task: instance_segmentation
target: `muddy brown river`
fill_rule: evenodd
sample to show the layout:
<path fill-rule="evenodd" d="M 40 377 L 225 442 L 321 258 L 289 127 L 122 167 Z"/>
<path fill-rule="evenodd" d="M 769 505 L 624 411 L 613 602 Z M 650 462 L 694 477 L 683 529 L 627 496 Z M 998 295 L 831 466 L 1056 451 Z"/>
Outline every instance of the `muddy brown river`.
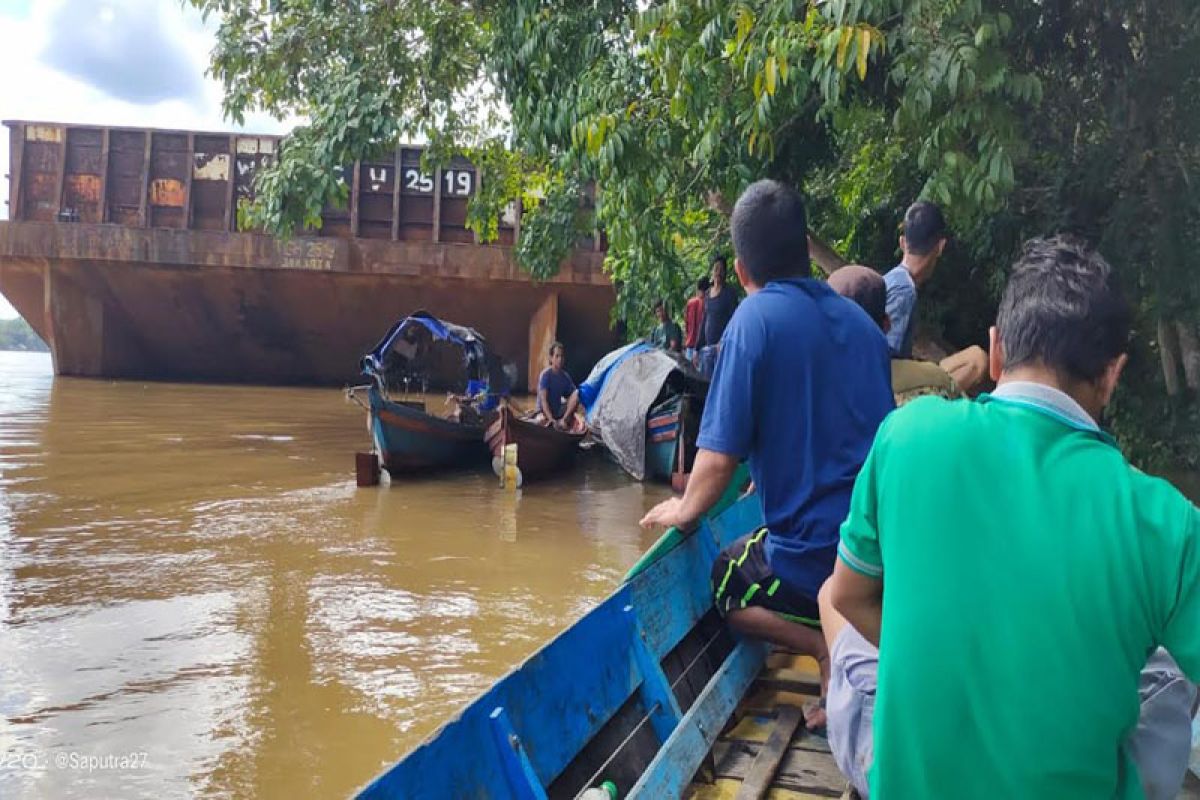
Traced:
<path fill-rule="evenodd" d="M 638 529 L 635 522 L 667 489 L 633 482 L 599 454 L 584 457 L 571 475 L 512 494 L 501 490 L 492 474 L 464 474 L 356 489 L 353 452 L 369 446 L 363 413 L 336 390 L 211 386 L 53 379 L 47 355 L 0 353 L 0 798 L 186 797 L 245 798 L 341 797 L 353 792 L 608 592 L 655 537 Z"/>

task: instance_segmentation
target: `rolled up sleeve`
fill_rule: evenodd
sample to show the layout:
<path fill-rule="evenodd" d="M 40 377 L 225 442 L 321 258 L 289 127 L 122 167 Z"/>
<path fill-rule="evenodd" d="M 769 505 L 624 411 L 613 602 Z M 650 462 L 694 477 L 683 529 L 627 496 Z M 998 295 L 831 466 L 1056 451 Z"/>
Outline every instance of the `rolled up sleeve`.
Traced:
<path fill-rule="evenodd" d="M 916 302 L 916 291 L 908 282 L 890 281 L 887 288 L 886 309 L 890 322 L 890 328 L 887 334 L 888 347 L 892 355 L 906 358 L 911 356 L 911 329 Z"/>

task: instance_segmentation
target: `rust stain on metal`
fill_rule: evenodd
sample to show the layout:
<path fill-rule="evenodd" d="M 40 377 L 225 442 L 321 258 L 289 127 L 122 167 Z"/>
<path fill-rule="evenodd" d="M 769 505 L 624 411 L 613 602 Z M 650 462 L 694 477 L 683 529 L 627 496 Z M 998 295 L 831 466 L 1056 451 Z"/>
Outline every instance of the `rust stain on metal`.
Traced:
<path fill-rule="evenodd" d="M 193 180 L 227 181 L 229 177 L 230 158 L 229 154 L 213 154 L 197 152 L 194 157 Z"/>
<path fill-rule="evenodd" d="M 64 132 L 61 127 L 48 125 L 29 125 L 25 128 L 27 141 L 34 141 L 54 143 L 58 143 L 62 141 Z"/>
<path fill-rule="evenodd" d="M 185 203 L 185 188 L 181 181 L 174 179 L 156 179 L 151 182 L 150 189 L 150 201 L 151 205 L 162 207 L 183 207 Z"/>
<path fill-rule="evenodd" d="M 35 172 L 28 175 L 25 191 L 27 198 L 38 200 L 49 200 L 53 197 L 57 189 L 57 179 L 55 175 L 45 172 Z"/>
<path fill-rule="evenodd" d="M 98 203 L 101 197 L 102 182 L 98 175 L 80 174 L 67 176 L 67 195 L 77 202 Z"/>

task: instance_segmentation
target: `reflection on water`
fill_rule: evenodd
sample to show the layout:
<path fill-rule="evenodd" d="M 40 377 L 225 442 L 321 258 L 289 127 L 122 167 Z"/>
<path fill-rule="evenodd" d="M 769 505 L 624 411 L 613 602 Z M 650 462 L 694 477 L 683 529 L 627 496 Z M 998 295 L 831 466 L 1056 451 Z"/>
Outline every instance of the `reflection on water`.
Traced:
<path fill-rule="evenodd" d="M 490 474 L 459 475 L 359 490 L 353 484 L 353 451 L 368 446 L 362 411 L 329 390 L 171 385 L 52 379 L 45 355 L 0 353 L 0 749 L 9 756 L 0 773 L 0 797 L 288 797 L 346 795 L 430 732 L 458 708 L 604 595 L 653 538 L 637 529 L 635 520 L 666 490 L 631 482 L 600 457 L 587 458 L 575 475 L 514 494 L 501 491 Z M 144 753 L 129 769 L 74 770 L 81 757 Z"/>

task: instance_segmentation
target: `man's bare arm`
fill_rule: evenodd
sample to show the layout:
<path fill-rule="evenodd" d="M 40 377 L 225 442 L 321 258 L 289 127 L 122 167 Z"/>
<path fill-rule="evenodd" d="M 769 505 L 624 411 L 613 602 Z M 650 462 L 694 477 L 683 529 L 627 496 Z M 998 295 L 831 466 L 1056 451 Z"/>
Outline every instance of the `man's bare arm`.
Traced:
<path fill-rule="evenodd" d="M 882 612 L 882 596 L 883 584 L 880 579 L 868 577 L 850 568 L 840 558 L 836 561 L 833 574 L 829 581 L 830 593 L 830 600 L 833 606 L 861 635 L 874 645 L 879 646 Z"/>
<path fill-rule="evenodd" d="M 667 500 L 651 509 L 640 522 L 643 527 L 658 525 L 665 527 L 673 526 L 689 531 L 698 521 L 720 498 L 728 484 L 739 462 L 736 457 L 700 448 L 697 454 L 684 496 Z"/>

